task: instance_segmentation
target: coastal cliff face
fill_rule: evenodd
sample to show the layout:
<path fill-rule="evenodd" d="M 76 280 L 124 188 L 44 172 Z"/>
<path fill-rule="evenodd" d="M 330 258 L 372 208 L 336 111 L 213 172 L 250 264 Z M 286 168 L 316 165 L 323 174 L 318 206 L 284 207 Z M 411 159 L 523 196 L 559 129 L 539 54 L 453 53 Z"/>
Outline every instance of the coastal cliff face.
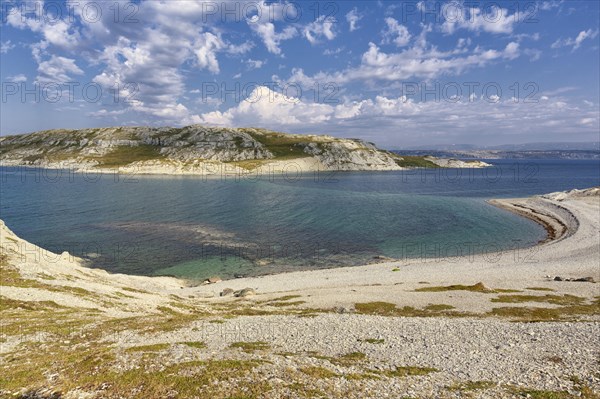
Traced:
<path fill-rule="evenodd" d="M 23 135 L 0 137 L 0 164 L 4 166 L 35 166 L 49 168 L 73 168 L 87 170 L 169 174 L 210 174 L 259 172 L 264 173 L 280 171 L 311 170 L 375 171 L 386 170 L 400 170 L 413 167 L 484 167 L 489 165 L 478 161 L 468 162 L 440 159 L 432 157 L 406 157 L 378 149 L 374 144 L 357 139 L 343 139 L 327 136 L 288 134 L 253 128 L 219 128 L 193 125 L 181 128 L 120 127 L 74 130 L 51 130 Z"/>

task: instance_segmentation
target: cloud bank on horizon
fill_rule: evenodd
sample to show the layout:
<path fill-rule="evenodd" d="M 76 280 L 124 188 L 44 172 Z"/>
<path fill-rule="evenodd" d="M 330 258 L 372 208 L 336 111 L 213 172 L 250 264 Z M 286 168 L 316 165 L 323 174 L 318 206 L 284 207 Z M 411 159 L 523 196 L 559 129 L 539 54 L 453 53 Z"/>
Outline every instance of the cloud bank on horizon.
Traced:
<path fill-rule="evenodd" d="M 2 37 L 0 46 L 2 90 L 1 135 L 55 128 L 77 128 L 116 125 L 176 125 L 256 126 L 290 132 L 328 134 L 344 137 L 361 137 L 387 147 L 427 144 L 471 143 L 484 145 L 549 141 L 599 141 L 599 2 L 554 0 L 509 2 L 463 1 L 314 1 L 152 0 L 99 2 L 86 0 L 2 1 Z"/>

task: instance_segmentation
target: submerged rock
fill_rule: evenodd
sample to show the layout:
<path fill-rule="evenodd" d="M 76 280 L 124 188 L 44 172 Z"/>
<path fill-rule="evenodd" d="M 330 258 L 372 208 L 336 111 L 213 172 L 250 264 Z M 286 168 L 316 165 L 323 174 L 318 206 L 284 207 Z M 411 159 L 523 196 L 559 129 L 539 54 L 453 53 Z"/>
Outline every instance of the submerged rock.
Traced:
<path fill-rule="evenodd" d="M 376 255 L 378 256 L 374 256 L 373 259 L 380 263 L 387 262 L 392 262 L 396 261 L 396 259 L 381 255 Z"/>
<path fill-rule="evenodd" d="M 355 313 L 355 309 L 350 307 L 340 306 L 333 308 L 334 312 L 340 314 L 346 314 Z"/>
<path fill-rule="evenodd" d="M 589 282 L 594 283 L 595 281 L 593 277 L 582 277 L 584 278 L 579 278 L 572 280 L 575 282 Z"/>
<path fill-rule="evenodd" d="M 559 276 L 557 276 L 552 280 L 557 281 L 576 282 L 585 282 L 596 283 L 593 277 L 572 278 L 563 278 Z"/>

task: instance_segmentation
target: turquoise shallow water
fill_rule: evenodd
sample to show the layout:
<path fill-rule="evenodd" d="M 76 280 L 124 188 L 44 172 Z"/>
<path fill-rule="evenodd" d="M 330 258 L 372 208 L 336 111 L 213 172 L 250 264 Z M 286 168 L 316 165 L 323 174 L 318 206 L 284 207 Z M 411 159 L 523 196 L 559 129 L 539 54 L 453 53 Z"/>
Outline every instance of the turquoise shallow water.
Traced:
<path fill-rule="evenodd" d="M 145 275 L 167 274 L 195 278 L 205 278 L 215 274 L 227 279 L 239 275 L 257 275 L 294 270 L 353 265 L 367 262 L 377 255 L 393 257 L 448 256 L 468 252 L 485 252 L 533 245 L 546 235 L 537 224 L 488 205 L 485 200 L 490 198 L 524 196 L 574 188 L 590 187 L 600 183 L 600 164 L 596 161 L 545 161 L 525 162 L 494 160 L 497 167 L 486 170 L 450 170 L 371 173 L 340 173 L 316 176 L 312 174 L 272 179 L 264 177 L 255 180 L 207 179 L 196 177 L 138 177 L 132 180 L 110 175 L 89 176 L 13 168 L 1 168 L 0 216 L 19 236 L 56 252 L 66 251 L 91 259 L 93 266 L 116 272 Z"/>

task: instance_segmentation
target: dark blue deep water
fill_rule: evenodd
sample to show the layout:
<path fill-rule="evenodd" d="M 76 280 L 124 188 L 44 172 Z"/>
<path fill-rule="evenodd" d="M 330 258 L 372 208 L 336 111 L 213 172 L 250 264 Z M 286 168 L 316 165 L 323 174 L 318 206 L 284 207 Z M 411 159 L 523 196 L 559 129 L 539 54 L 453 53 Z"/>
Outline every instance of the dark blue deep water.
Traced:
<path fill-rule="evenodd" d="M 56 252 L 66 251 L 90 259 L 92 266 L 123 273 L 146 275 L 163 274 L 199 278 L 215 275 L 228 278 L 238 275 L 258 275 L 292 270 L 353 265 L 368 262 L 377 254 L 391 257 L 450 256 L 465 250 L 480 252 L 531 246 L 545 237 L 544 229 L 534 223 L 487 204 L 489 198 L 517 197 L 600 185 L 600 162 L 594 161 L 534 160 L 490 160 L 496 166 L 485 169 L 446 169 L 393 172 L 329 173 L 247 178 L 157 177 L 73 174 L 66 171 L 46 171 L 22 168 L 1 168 L 0 218 L 21 237 Z"/>

